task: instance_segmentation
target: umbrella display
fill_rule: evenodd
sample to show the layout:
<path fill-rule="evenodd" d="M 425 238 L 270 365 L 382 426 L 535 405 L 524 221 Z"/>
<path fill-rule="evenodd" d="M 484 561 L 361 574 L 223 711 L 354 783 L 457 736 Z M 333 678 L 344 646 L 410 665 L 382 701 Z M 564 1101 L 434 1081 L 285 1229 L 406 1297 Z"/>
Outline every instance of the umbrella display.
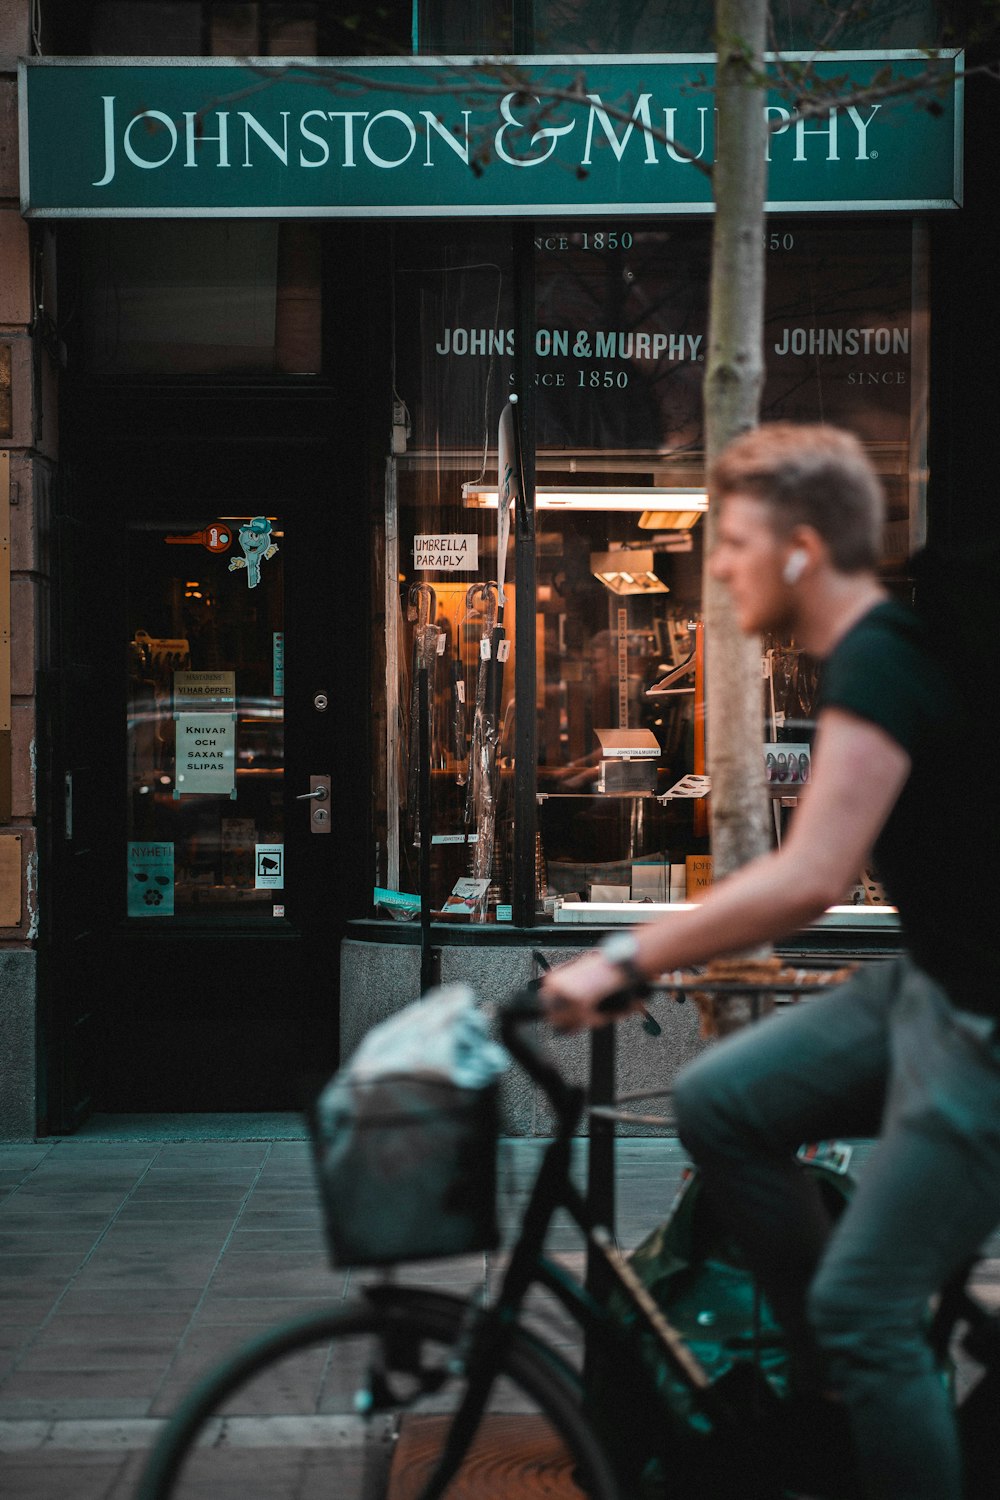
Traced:
<path fill-rule="evenodd" d="M 435 701 L 434 685 L 442 632 L 435 622 L 436 595 L 432 585 L 420 582 L 411 585 L 408 595 L 407 619 L 414 624 L 412 647 L 412 665 L 410 685 L 409 748 L 407 772 L 407 815 L 412 830 L 415 826 L 419 787 L 420 749 L 420 674 L 423 669 L 427 675 L 427 714 L 432 721 Z M 433 744 L 433 722 L 428 722 L 427 745 Z"/>
<path fill-rule="evenodd" d="M 504 628 L 499 621 L 498 587 L 493 582 L 472 584 L 467 591 L 466 606 L 470 616 L 479 615 L 482 619 L 470 750 L 465 815 L 466 825 L 475 824 L 477 839 L 473 859 L 473 876 L 488 880 L 492 871 L 498 785 L 497 755 L 501 728 L 500 716 L 503 688 L 503 664 L 508 652 Z"/>

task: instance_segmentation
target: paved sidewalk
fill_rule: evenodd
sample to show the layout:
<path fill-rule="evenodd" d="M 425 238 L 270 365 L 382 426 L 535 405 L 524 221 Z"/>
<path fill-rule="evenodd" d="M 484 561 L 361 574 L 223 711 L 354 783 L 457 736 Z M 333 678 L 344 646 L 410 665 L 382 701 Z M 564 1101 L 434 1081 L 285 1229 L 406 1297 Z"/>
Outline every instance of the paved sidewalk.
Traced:
<path fill-rule="evenodd" d="M 144 1449 L 190 1382 L 226 1351 L 271 1323 L 345 1295 L 349 1278 L 328 1265 L 308 1143 L 295 1117 L 276 1117 L 252 1129 L 270 1131 L 269 1139 L 240 1140 L 239 1118 L 193 1119 L 188 1122 L 118 1122 L 99 1140 L 90 1135 L 0 1148 L 0 1494 L 7 1500 L 122 1500 L 131 1494 Z M 665 1215 L 679 1179 L 683 1159 L 675 1140 L 627 1140 L 618 1144 L 620 1171 L 619 1230 L 623 1243 L 632 1244 Z M 522 1140 L 502 1143 L 503 1213 L 511 1222 L 542 1143 Z M 493 1257 L 480 1255 L 412 1269 L 454 1291 L 483 1285 L 489 1279 Z M 185 1130 L 229 1139 L 166 1139 Z M 577 1239 L 555 1229 L 573 1260 Z"/>
<path fill-rule="evenodd" d="M 307 1140 L 297 1120 L 289 1115 L 249 1126 L 238 1117 L 118 1122 L 107 1131 L 25 1145 L 0 1146 L 0 1494 L 7 1500 L 124 1500 L 131 1495 L 144 1450 L 189 1384 L 225 1351 L 274 1322 L 346 1294 L 349 1276 L 328 1267 Z M 666 1215 L 685 1160 L 675 1139 L 629 1139 L 617 1142 L 618 1233 L 623 1245 L 633 1245 Z M 502 1143 L 503 1212 L 509 1225 L 521 1203 L 542 1143 L 522 1140 Z M 407 1279 L 434 1280 L 454 1291 L 487 1284 L 496 1258 L 482 1255 L 407 1269 Z M 552 1245 L 579 1269 L 583 1265 L 576 1232 L 555 1226 Z M 980 1282 L 989 1295 L 1000 1265 L 986 1261 Z M 577 1171 L 582 1178 L 586 1147 L 580 1142 Z"/>

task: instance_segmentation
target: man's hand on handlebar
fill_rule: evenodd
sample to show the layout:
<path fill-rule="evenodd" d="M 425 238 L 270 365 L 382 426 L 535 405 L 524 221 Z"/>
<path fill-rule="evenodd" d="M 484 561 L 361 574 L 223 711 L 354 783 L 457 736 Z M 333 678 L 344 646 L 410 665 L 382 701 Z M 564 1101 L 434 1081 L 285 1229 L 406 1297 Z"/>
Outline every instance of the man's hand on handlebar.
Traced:
<path fill-rule="evenodd" d="M 539 993 L 546 1017 L 555 1030 L 565 1033 L 603 1026 L 625 1014 L 644 1011 L 643 1001 L 649 990 L 644 986 L 642 995 L 629 985 L 618 965 L 609 961 L 599 949 L 592 949 L 575 959 L 552 969 L 542 977 Z"/>

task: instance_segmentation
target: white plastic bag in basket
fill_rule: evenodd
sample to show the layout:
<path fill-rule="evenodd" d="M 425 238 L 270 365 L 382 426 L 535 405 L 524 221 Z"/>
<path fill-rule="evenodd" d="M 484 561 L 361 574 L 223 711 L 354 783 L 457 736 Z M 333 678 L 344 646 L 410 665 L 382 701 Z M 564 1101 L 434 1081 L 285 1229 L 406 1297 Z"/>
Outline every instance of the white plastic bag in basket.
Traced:
<path fill-rule="evenodd" d="M 504 1048 L 489 1037 L 485 1018 L 470 987 L 461 982 L 434 989 L 367 1033 L 346 1065 L 343 1075 L 354 1081 L 368 1081 L 388 1075 L 410 1074 L 444 1079 L 461 1088 L 482 1088 L 508 1068 L 509 1056 Z"/>

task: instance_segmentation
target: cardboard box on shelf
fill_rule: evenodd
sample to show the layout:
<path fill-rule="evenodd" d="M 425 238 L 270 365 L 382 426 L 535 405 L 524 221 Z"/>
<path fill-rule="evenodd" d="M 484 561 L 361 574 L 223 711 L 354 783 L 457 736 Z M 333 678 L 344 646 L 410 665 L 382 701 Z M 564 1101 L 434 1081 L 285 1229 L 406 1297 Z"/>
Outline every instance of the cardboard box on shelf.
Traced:
<path fill-rule="evenodd" d="M 711 855 L 688 855 L 686 861 L 686 896 L 689 901 L 698 901 L 711 886 L 713 875 L 713 860 Z"/>

